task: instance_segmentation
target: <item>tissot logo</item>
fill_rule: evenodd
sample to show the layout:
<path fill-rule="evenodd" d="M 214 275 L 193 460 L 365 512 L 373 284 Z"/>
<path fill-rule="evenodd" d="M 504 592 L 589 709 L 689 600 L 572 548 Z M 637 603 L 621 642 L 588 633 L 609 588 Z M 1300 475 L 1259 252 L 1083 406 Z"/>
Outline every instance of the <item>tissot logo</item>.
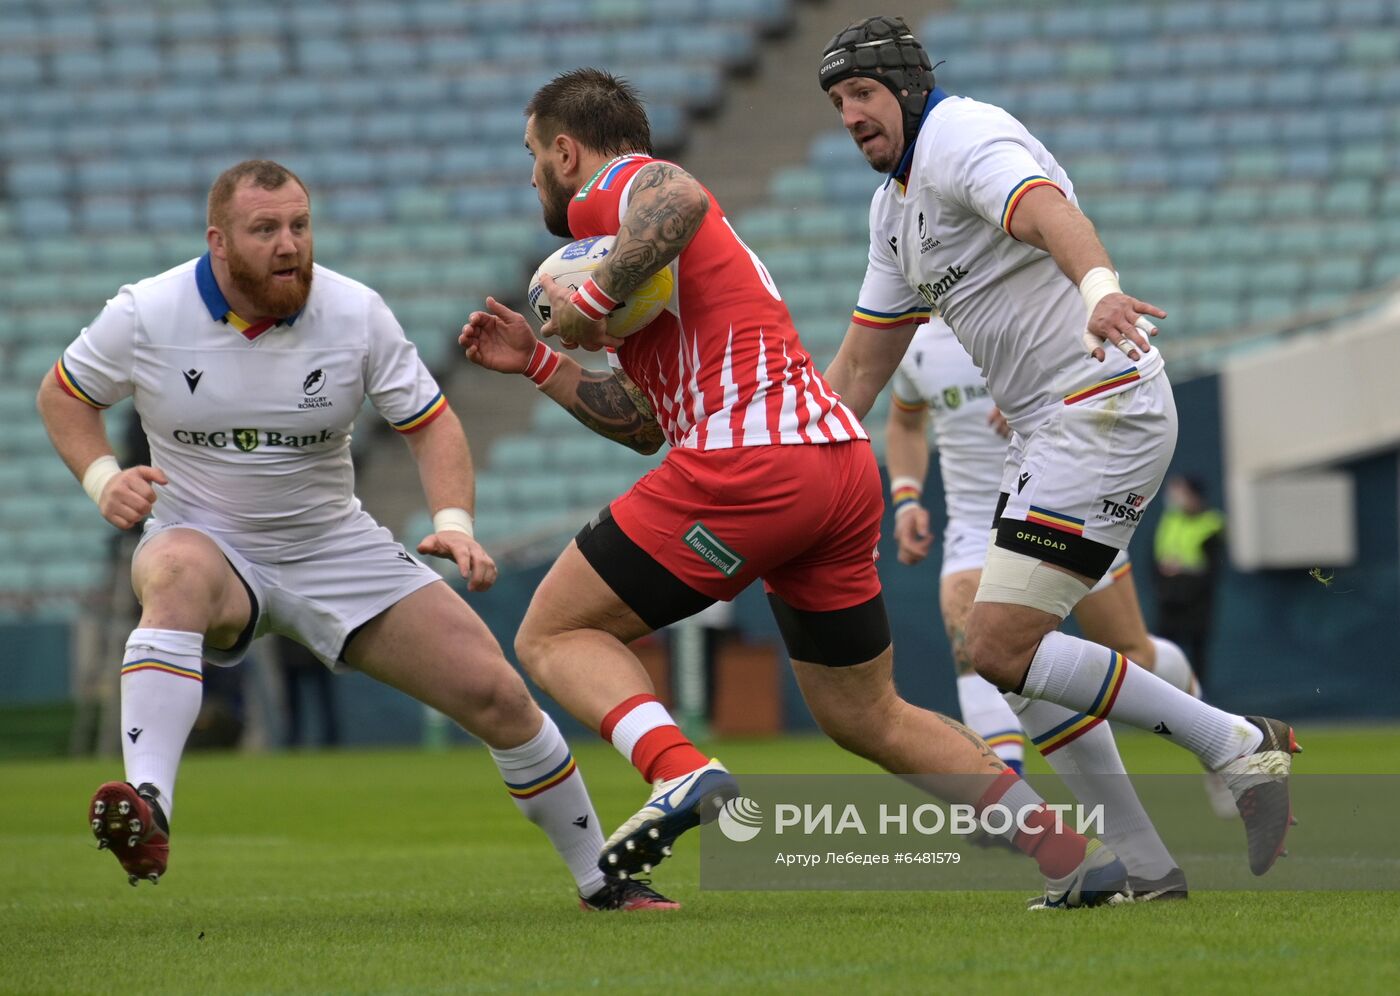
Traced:
<path fill-rule="evenodd" d="M 1146 495 L 1135 493 L 1128 493 L 1121 501 L 1115 497 L 1103 498 L 1101 510 L 1096 517 L 1104 521 L 1116 520 L 1137 523 L 1141 517 L 1146 500 Z"/>
<path fill-rule="evenodd" d="M 309 396 L 315 394 L 325 381 L 325 374 L 319 367 L 309 373 L 304 380 L 302 388 L 304 394 Z"/>

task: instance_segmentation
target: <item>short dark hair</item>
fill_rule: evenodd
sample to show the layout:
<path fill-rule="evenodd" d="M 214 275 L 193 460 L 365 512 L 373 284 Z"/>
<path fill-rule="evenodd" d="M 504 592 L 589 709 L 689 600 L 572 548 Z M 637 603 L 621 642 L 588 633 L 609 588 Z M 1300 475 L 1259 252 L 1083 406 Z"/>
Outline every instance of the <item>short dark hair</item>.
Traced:
<path fill-rule="evenodd" d="M 227 169 L 218 176 L 211 187 L 208 199 L 207 223 L 210 227 L 225 228 L 228 223 L 228 206 L 239 185 L 246 179 L 259 188 L 270 191 L 279 189 L 290 181 L 296 182 L 307 196 L 309 202 L 310 194 L 302 180 L 292 171 L 273 161 L 267 160 L 246 160 Z"/>
<path fill-rule="evenodd" d="M 537 135 L 544 139 L 551 139 L 562 132 L 569 135 L 591 150 L 606 155 L 616 155 L 628 152 L 653 153 L 649 123 L 642 100 L 635 87 L 626 80 L 599 69 L 580 68 L 559 75 L 536 91 L 524 110 L 526 117 L 535 117 Z"/>

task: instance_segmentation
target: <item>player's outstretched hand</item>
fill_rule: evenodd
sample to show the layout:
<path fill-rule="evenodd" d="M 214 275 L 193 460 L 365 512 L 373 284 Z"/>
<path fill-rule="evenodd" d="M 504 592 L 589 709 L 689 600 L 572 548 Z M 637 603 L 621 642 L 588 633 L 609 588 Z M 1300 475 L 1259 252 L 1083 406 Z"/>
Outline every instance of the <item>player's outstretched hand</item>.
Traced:
<path fill-rule="evenodd" d="M 624 341 L 608 334 L 606 320 L 593 321 L 571 303 L 572 292 L 570 288 L 557 282 L 548 274 L 541 274 L 541 286 L 550 298 L 551 318 L 542 328 L 542 335 L 546 338 L 557 335 L 565 349 L 581 347 L 588 351 L 595 351 L 608 347 L 617 348 Z"/>
<path fill-rule="evenodd" d="M 472 311 L 458 338 L 469 360 L 482 367 L 504 373 L 524 373 L 535 348 L 536 336 L 525 317 L 489 296 L 486 300 L 487 311 Z"/>
<path fill-rule="evenodd" d="M 106 484 L 100 496 L 99 509 L 105 519 L 119 528 L 128 529 L 138 524 L 149 515 L 157 499 L 153 484 L 168 485 L 169 481 L 163 471 L 156 467 L 137 465 L 125 469 Z"/>
<path fill-rule="evenodd" d="M 898 547 L 897 559 L 901 564 L 912 565 L 917 564 L 926 558 L 934 538 L 930 526 L 929 512 L 921 506 L 914 506 L 896 517 L 894 534 Z"/>
<path fill-rule="evenodd" d="M 475 539 L 458 530 L 444 530 L 425 537 L 416 548 L 419 553 L 453 560 L 458 566 L 461 576 L 468 581 L 468 589 L 474 592 L 488 590 L 498 578 L 498 569 L 493 560 Z"/>
<path fill-rule="evenodd" d="M 1122 293 L 1109 293 L 1100 300 L 1089 317 L 1083 344 L 1093 357 L 1101 362 L 1105 360 L 1104 342 L 1118 347 L 1133 361 L 1141 360 L 1141 354 L 1151 350 L 1148 337 L 1158 335 L 1158 330 L 1145 316 L 1167 318 L 1166 312 L 1156 306 Z"/>

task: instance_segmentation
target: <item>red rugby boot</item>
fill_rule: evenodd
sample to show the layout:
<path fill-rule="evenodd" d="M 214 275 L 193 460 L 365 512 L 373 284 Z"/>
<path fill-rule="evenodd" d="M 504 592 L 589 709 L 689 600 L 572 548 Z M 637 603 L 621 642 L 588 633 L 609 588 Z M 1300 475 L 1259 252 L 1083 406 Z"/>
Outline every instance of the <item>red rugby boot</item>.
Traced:
<path fill-rule="evenodd" d="M 156 885 L 167 868 L 169 849 L 169 828 L 167 819 L 158 801 L 158 791 L 153 785 L 144 784 L 138 789 L 125 782 L 108 782 L 99 787 L 89 805 L 89 824 L 100 848 L 113 851 L 128 876 L 128 882 L 135 887 L 142 878 Z"/>

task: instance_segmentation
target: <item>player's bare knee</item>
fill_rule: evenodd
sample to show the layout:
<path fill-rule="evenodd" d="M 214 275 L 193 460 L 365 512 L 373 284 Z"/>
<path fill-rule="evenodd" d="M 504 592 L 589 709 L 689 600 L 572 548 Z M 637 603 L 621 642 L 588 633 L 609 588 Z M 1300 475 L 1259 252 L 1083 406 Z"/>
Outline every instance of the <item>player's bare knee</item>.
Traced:
<path fill-rule="evenodd" d="M 1002 690 L 1013 690 L 1020 682 L 1025 663 L 1033 653 L 1038 639 L 1027 643 L 1012 627 L 988 625 L 984 616 L 974 611 L 968 623 L 964 648 L 966 659 L 977 674 Z"/>
<path fill-rule="evenodd" d="M 133 582 L 136 593 L 144 608 L 149 611 L 174 602 L 186 607 L 202 609 L 212 613 L 223 593 L 225 581 L 225 563 L 216 548 L 206 540 L 176 538 L 174 534 L 142 551 L 133 569 Z"/>
<path fill-rule="evenodd" d="M 515 746 L 526 741 L 538 731 L 537 710 L 522 680 L 507 664 L 499 677 L 485 684 L 478 681 L 459 691 L 460 715 L 453 717 L 471 732 L 493 746 Z"/>
<path fill-rule="evenodd" d="M 513 645 L 516 657 L 527 674 L 538 683 L 542 683 L 545 677 L 544 672 L 548 656 L 547 652 L 550 640 L 556 634 L 553 628 L 541 624 L 539 615 L 528 610 L 515 636 Z"/>

